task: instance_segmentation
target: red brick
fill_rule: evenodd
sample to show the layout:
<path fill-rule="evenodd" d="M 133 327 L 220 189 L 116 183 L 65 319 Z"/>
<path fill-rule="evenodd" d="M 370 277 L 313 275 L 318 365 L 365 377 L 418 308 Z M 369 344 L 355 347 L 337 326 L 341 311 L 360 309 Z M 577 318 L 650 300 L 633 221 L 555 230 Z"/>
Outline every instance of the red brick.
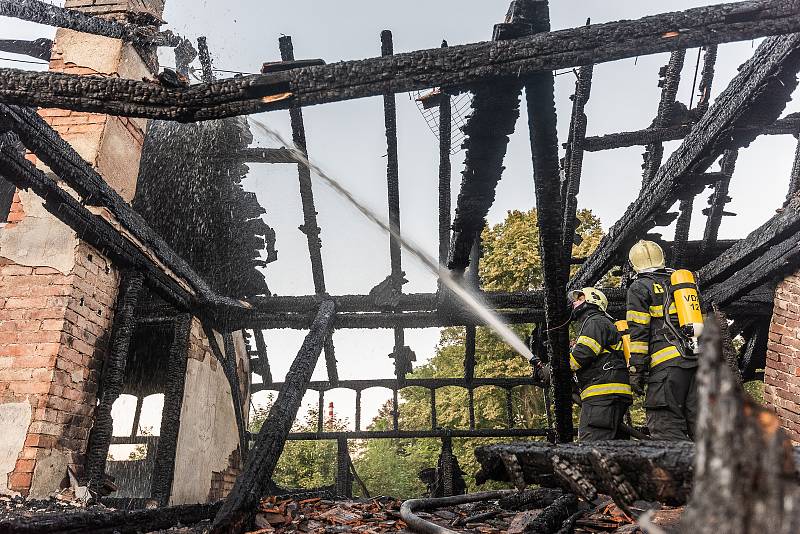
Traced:
<path fill-rule="evenodd" d="M 25 447 L 36 447 L 49 449 L 55 447 L 57 443 L 57 438 L 53 436 L 48 435 L 36 434 L 28 434 L 25 443 Z"/>
<path fill-rule="evenodd" d="M 17 276 L 22 275 L 31 275 L 33 272 L 33 268 L 31 267 L 14 264 L 4 265 L 0 270 L 0 274 L 5 275 Z M 13 209 L 17 212 L 20 208 L 18 203 Z"/>
<path fill-rule="evenodd" d="M 15 491 L 28 490 L 30 487 L 32 479 L 32 473 L 13 473 L 8 476 L 8 483 L 10 488 Z"/>
<path fill-rule="evenodd" d="M 50 382 L 38 382 L 30 381 L 28 382 L 20 382 L 13 387 L 17 393 L 44 394 L 48 393 L 50 386 Z"/>
<path fill-rule="evenodd" d="M 6 302 L 6 308 L 12 309 L 15 308 L 45 308 L 48 304 L 48 298 L 44 297 L 11 297 Z"/>

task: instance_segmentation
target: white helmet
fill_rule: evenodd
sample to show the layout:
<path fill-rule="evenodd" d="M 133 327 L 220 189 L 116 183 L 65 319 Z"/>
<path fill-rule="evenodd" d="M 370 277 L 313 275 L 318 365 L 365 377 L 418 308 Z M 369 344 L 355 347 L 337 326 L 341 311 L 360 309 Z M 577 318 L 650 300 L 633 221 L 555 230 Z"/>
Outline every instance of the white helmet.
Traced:
<path fill-rule="evenodd" d="M 593 287 L 587 287 L 579 290 L 574 290 L 570 292 L 570 298 L 573 302 L 577 299 L 579 295 L 583 295 L 585 298 L 587 303 L 595 305 L 602 311 L 606 313 L 608 306 L 608 300 L 603 292 Z"/>
<path fill-rule="evenodd" d="M 636 272 L 640 273 L 650 269 L 661 269 L 665 268 L 665 259 L 663 250 L 658 244 L 652 241 L 640 240 L 629 250 L 629 260 L 631 265 Z"/>

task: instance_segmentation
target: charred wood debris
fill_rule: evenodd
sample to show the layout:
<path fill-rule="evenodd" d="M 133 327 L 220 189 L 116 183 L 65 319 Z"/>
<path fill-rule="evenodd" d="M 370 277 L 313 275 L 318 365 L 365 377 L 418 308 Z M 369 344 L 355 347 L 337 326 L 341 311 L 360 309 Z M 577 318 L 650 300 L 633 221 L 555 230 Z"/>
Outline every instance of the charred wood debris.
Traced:
<path fill-rule="evenodd" d="M 164 414 L 149 497 L 159 508 L 127 511 L 95 506 L 68 512 L 70 496 L 39 503 L 0 499 L 0 532 L 146 532 L 150 531 L 273 532 L 547 532 L 635 532 L 655 526 L 701 532 L 795 532 L 798 528 L 798 456 L 771 413 L 753 403 L 742 391 L 739 375 L 753 379 L 763 364 L 775 282 L 799 266 L 800 156 L 796 157 L 785 206 L 770 220 L 742 240 L 718 239 L 738 155 L 759 135 L 800 135 L 800 116 L 781 114 L 796 87 L 800 57 L 800 19 L 796 0 L 747 1 L 551 32 L 546 0 L 515 0 L 489 42 L 394 54 L 391 32 L 382 32 L 380 57 L 326 65 L 320 60 L 296 60 L 290 36 L 279 39 L 280 63 L 265 63 L 261 74 L 216 81 L 206 39 L 193 43 L 159 29 L 164 22 L 146 13 L 116 21 L 32 0 L 0 0 L 0 15 L 129 41 L 149 60 L 158 46 L 175 47 L 177 76 L 143 81 L 0 69 L 0 175 L 18 188 L 30 189 L 46 200 L 43 207 L 112 259 L 124 274 L 87 455 L 87 488 L 97 494 L 109 489 L 105 460 L 111 440 L 111 405 L 122 391 L 132 336 L 156 324 L 168 350 Z M 475 328 L 482 322 L 445 293 L 405 294 L 400 242 L 390 236 L 388 277 L 366 295 L 328 295 L 310 168 L 300 163 L 309 154 L 302 107 L 372 96 L 383 97 L 387 146 L 387 195 L 390 226 L 399 236 L 401 168 L 397 146 L 396 93 L 435 87 L 439 93 L 439 261 L 479 291 L 480 236 L 500 178 L 509 138 L 519 120 L 521 96 L 526 96 L 545 288 L 523 293 L 482 293 L 483 298 L 509 324 L 561 325 L 566 289 L 593 284 L 624 263 L 623 253 L 636 239 L 647 237 L 663 244 L 671 263 L 697 270 L 708 306 L 724 310 L 733 322 L 708 321 L 699 378 L 702 401 L 697 443 L 636 442 L 573 444 L 572 405 L 566 330 L 549 330 L 544 357 L 553 364 L 554 426 L 534 429 L 516 427 L 511 400 L 515 387 L 545 386 L 529 378 L 475 378 Z M 217 504 L 169 507 L 192 316 L 200 319 L 231 387 L 244 466 L 229 497 Z M 249 163 L 296 164 L 314 296 L 272 297 L 260 269 L 277 259 L 276 239 L 254 194 L 242 189 Z M 136 197 L 130 206 L 34 110 L 38 106 L 155 119 L 146 136 Z M 636 200 L 588 258 L 574 258 L 577 201 L 585 152 L 644 145 L 642 189 Z M 587 138 L 587 110 L 595 64 L 665 51 L 672 53 L 658 80 L 663 93 L 652 124 L 641 130 Z M 435 436 L 443 441 L 439 464 L 429 473 L 431 496 L 402 503 L 384 497 L 348 500 L 357 477 L 347 450 L 347 439 Z M 339 380 L 332 338 L 334 328 L 393 328 L 396 378 L 388 380 Z M 277 488 L 271 478 L 286 441 L 293 439 L 335 439 L 339 444 L 337 484 L 308 493 Z M 405 344 L 404 328 L 466 326 L 465 376 L 451 379 L 408 379 L 415 356 Z M 356 392 L 356 431 L 328 432 L 291 433 L 305 391 L 327 392 L 340 387 Z M 258 436 L 247 433 L 230 332 L 248 330 L 252 369 L 264 380 L 251 391 L 276 390 L 279 396 Z M 450 440 L 474 436 L 548 439 L 478 447 L 479 482 L 503 481 L 517 489 L 467 495 Z M 465 170 L 451 219 L 451 96 L 468 91 L 474 95 L 465 130 Z M 289 109 L 294 147 L 256 150 L 244 114 Z M 769 36 L 712 104 L 710 96 L 719 44 Z M 284 382 L 273 382 L 262 329 L 309 329 Z M 427 387 L 431 398 L 431 429 L 407 431 L 398 427 L 398 394 L 405 387 Z M 553 70 L 576 68 L 576 83 L 564 160 L 559 160 Z M 506 429 L 476 429 L 473 392 L 483 386 L 502 387 L 509 398 Z M 361 429 L 361 391 L 379 385 L 393 391 L 393 428 L 380 432 Z M 440 429 L 436 418 L 436 390 L 452 385 L 469 391 L 469 429 Z M 694 108 L 675 99 L 687 49 L 698 48 L 699 98 Z M 688 240 L 694 196 L 712 187 L 702 241 Z M 0 41 L 0 50 L 49 60 L 52 41 Z M 624 289 L 609 289 L 610 314 L 624 317 Z M 187 86 L 188 65 L 200 52 L 203 82 Z M 324 351 L 329 380 L 312 383 L 310 374 Z M 679 224 L 672 242 L 651 231 L 677 219 Z M 25 158 L 21 144 L 53 172 L 45 173 Z M 745 340 L 737 356 L 725 342 L 737 334 Z M 683 140 L 664 163 L 664 141 Z M 721 171 L 709 170 L 720 159 Z"/>

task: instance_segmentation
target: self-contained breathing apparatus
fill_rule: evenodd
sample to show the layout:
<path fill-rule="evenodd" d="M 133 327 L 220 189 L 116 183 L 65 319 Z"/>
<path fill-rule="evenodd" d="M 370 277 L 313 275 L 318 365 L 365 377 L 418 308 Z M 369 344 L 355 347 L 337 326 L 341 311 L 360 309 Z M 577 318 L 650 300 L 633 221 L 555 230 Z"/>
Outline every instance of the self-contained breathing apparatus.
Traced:
<path fill-rule="evenodd" d="M 693 273 L 684 269 L 677 270 L 663 269 L 669 276 L 667 287 L 663 287 L 663 302 L 664 328 L 662 332 L 670 343 L 677 347 L 685 359 L 696 359 L 700 351 L 699 346 L 699 338 L 703 330 L 703 320 L 699 292 Z M 637 276 L 653 279 L 654 283 L 660 285 L 666 281 L 653 275 L 656 273 L 641 273 Z M 672 313 L 676 313 L 678 317 L 678 326 L 674 324 L 671 317 Z"/>

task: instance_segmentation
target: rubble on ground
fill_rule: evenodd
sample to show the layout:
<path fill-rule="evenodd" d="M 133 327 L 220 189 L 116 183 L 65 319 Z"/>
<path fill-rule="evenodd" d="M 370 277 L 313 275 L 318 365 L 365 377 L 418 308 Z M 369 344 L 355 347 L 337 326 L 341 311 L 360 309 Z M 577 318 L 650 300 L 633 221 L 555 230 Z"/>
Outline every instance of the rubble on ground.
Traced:
<path fill-rule="evenodd" d="M 294 533 L 327 534 L 357 533 L 366 534 L 411 532 L 400 516 L 400 507 L 403 501 L 387 497 L 380 497 L 349 501 L 338 501 L 316 498 L 301 500 L 267 497 L 260 502 L 255 519 L 255 528 L 247 534 L 277 534 Z M 475 534 L 521 534 L 526 531 L 526 526 L 541 513 L 543 509 L 513 510 L 501 508 L 499 501 L 485 501 L 416 512 L 417 516 L 431 523 L 454 531 Z M 601 496 L 569 519 L 575 534 L 636 534 L 642 532 L 635 519 L 628 516 L 614 504 L 610 497 Z M 674 531 L 684 508 L 661 507 L 654 503 L 636 503 L 642 506 L 632 508 L 634 513 L 642 513 L 645 508 L 656 509 L 648 517 L 649 522 L 668 532 Z"/>

